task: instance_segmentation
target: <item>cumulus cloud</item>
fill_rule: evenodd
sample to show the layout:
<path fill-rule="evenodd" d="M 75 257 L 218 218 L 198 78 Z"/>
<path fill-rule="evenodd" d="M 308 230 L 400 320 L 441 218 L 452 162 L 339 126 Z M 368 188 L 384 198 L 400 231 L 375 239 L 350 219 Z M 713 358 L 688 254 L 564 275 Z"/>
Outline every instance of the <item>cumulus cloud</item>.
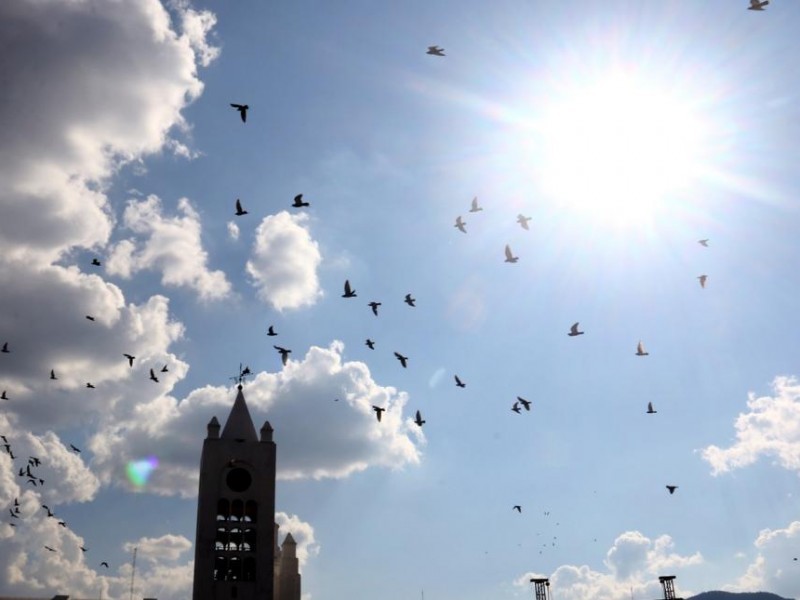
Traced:
<path fill-rule="evenodd" d="M 141 237 L 138 241 L 133 239 L 123 240 L 114 246 L 107 260 L 106 269 L 109 274 L 129 278 L 132 274 L 145 269 L 154 269 L 162 272 L 162 285 L 187 287 L 196 291 L 203 300 L 222 299 L 230 293 L 231 286 L 223 272 L 209 270 L 207 266 L 208 256 L 202 246 L 200 217 L 187 198 L 181 198 L 178 203 L 179 216 L 169 217 L 164 215 L 161 201 L 157 196 L 151 195 L 144 200 L 129 199 L 123 218 L 125 226 Z"/>
<path fill-rule="evenodd" d="M 748 567 L 745 574 L 734 584 L 726 587 L 726 590 L 736 592 L 751 592 L 767 590 L 782 596 L 791 597 L 800 589 L 800 571 L 793 559 L 797 554 L 797 549 L 800 544 L 800 521 L 794 521 L 787 527 L 783 529 L 763 529 L 754 543 L 758 550 L 758 554 L 755 559 Z"/>
<path fill-rule="evenodd" d="M 800 473 L 800 385 L 794 377 L 776 377 L 772 385 L 773 396 L 756 397 L 751 393 L 747 402 L 748 412 L 740 414 L 735 421 L 736 441 L 726 449 L 711 445 L 702 450 L 702 457 L 711 465 L 714 475 L 750 465 L 762 457 L 772 457 L 782 467 Z"/>
<path fill-rule="evenodd" d="M 240 230 L 238 226 L 232 221 L 227 222 L 227 228 L 228 234 L 231 239 L 235 241 L 239 239 L 240 234 Z"/>
<path fill-rule="evenodd" d="M 285 211 L 277 214 L 265 217 L 256 231 L 256 237 L 250 259 L 247 263 L 246 269 L 258 291 L 259 298 L 279 311 L 313 305 L 321 295 L 317 273 L 317 269 L 321 261 L 321 256 L 317 242 L 312 239 L 308 230 L 304 225 L 309 217 L 303 213 L 292 215 Z"/>
<path fill-rule="evenodd" d="M 142 537 L 138 541 L 125 543 L 122 548 L 128 553 L 132 552 L 135 547 L 140 557 L 145 560 L 156 563 L 167 561 L 175 561 L 192 548 L 193 543 L 184 536 L 169 534 L 155 538 Z"/>
<path fill-rule="evenodd" d="M 304 522 L 296 515 L 290 515 L 284 512 L 275 511 L 275 521 L 279 526 L 279 544 L 282 542 L 286 534 L 290 533 L 297 544 L 297 556 L 301 571 L 303 570 L 310 557 L 317 556 L 320 550 L 320 546 L 316 541 L 314 535 L 314 530 L 310 523 Z"/>
<path fill-rule="evenodd" d="M 120 164 L 168 147 L 171 131 L 186 129 L 181 110 L 201 93 L 203 86 L 197 76 L 197 63 L 207 64 L 216 54 L 206 39 L 214 20 L 210 13 L 193 11 L 186 6 L 176 6 L 177 28 L 159 0 L 128 2 L 85 0 L 81 2 L 0 2 L 0 34 L 6 55 L 25 58 L 0 62 L 0 81 L 4 81 L 4 102 L 0 104 L 0 128 L 3 132 L 0 159 L 0 255 L 45 263 L 61 257 L 69 248 L 100 246 L 107 241 L 114 223 L 101 186 Z"/>
<path fill-rule="evenodd" d="M 394 388 L 381 386 L 373 380 L 367 366 L 359 362 L 342 362 L 343 343 L 335 342 L 328 348 L 311 347 L 302 361 L 291 360 L 279 373 L 259 372 L 244 391 L 257 430 L 267 418 L 275 429 L 274 438 L 280 450 L 278 477 L 282 479 L 317 478 L 340 478 L 371 467 L 395 468 L 418 463 L 421 455 L 418 446 L 424 442 L 423 435 L 404 412 L 408 397 Z M 128 414 L 118 412 L 100 428 L 89 444 L 94 455 L 93 466 L 101 481 L 127 485 L 121 474 L 126 461 L 158 452 L 160 461 L 148 484 L 148 490 L 156 494 L 192 497 L 197 494 L 198 454 L 208 421 L 215 415 L 222 423 L 226 419 L 236 392 L 234 388 L 207 386 L 193 391 L 181 401 L 167 395 L 140 398 Z M 372 404 L 388 407 L 380 424 L 374 417 Z M 316 419 L 307 418 L 312 410 Z M 327 424 L 320 429 L 319 422 Z"/>
<path fill-rule="evenodd" d="M 636 531 L 627 531 L 618 536 L 606 555 L 605 564 L 607 571 L 603 572 L 592 570 L 589 566 L 561 565 L 548 577 L 560 600 L 584 600 L 588 598 L 602 598 L 606 600 L 627 600 L 633 592 L 636 597 L 659 597 L 662 591 L 657 578 L 665 572 L 704 563 L 700 552 L 685 556 L 673 552 L 674 542 L 668 534 L 651 539 Z M 544 576 L 540 574 L 530 572 L 522 575 L 514 582 L 517 587 L 530 588 L 530 578 Z M 683 596 L 691 595 L 685 590 L 680 590 Z"/>

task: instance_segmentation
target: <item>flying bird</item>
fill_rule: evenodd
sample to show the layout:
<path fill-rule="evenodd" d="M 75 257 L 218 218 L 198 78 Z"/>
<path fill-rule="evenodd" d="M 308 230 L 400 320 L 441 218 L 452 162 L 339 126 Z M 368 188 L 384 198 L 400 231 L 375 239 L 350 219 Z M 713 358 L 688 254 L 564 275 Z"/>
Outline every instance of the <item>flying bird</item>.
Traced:
<path fill-rule="evenodd" d="M 530 411 L 531 401 L 526 400 L 521 397 L 517 396 L 517 400 L 518 400 L 520 404 L 522 404 L 526 411 Z"/>
<path fill-rule="evenodd" d="M 10 353 L 10 351 L 8 348 L 8 342 L 5 342 L 3 345 L 1 350 L 0 351 L 0 352 L 5 353 Z"/>
<path fill-rule="evenodd" d="M 763 11 L 765 6 L 769 5 L 769 0 L 761 0 L 763 1 L 755 0 L 750 0 L 750 5 L 747 10 Z"/>
<path fill-rule="evenodd" d="M 280 353 L 281 357 L 282 363 L 284 366 L 286 365 L 288 360 L 288 356 L 291 352 L 292 351 L 285 348 L 277 346 L 272 346 Z"/>
<path fill-rule="evenodd" d="M 246 122 L 247 109 L 248 110 L 250 105 L 244 104 L 245 105 L 239 104 L 231 103 L 230 106 L 236 109 L 240 114 L 242 122 Z"/>
<path fill-rule="evenodd" d="M 97 258 L 93 258 L 91 262 L 91 265 L 94 266 L 101 266 L 102 263 Z"/>
<path fill-rule="evenodd" d="M 408 357 L 404 356 L 397 352 L 394 352 L 395 357 L 399 360 L 403 368 L 407 368 L 407 365 Z"/>
<path fill-rule="evenodd" d="M 344 286 L 344 294 L 341 296 L 344 298 L 349 298 L 356 297 L 356 292 L 355 290 L 351 288 L 349 280 L 346 280 Z"/>
<path fill-rule="evenodd" d="M 236 210 L 235 215 L 237 216 L 241 216 L 247 214 L 249 212 L 243 209 L 241 204 L 240 199 L 237 198 L 235 208 L 236 206 Z"/>
<path fill-rule="evenodd" d="M 648 402 L 647 409 L 647 414 L 656 414 L 657 412 L 658 411 L 654 410 L 652 402 Z"/>
<path fill-rule="evenodd" d="M 641 341 L 638 342 L 636 353 L 635 352 L 636 356 L 648 356 L 650 352 L 646 352 L 643 345 Z"/>
<path fill-rule="evenodd" d="M 55 516 L 54 515 L 51 511 L 49 507 L 46 505 L 42 505 L 42 509 L 43 507 L 47 512 L 47 516 L 51 518 Z"/>
<path fill-rule="evenodd" d="M 66 523 L 63 521 L 58 521 L 58 525 L 66 528 Z"/>
<path fill-rule="evenodd" d="M 526 217 L 522 214 L 520 213 L 517 217 L 517 223 L 519 223 L 523 229 L 528 230 L 529 230 L 529 227 L 528 222 L 533 218 L 531 217 Z"/>
<path fill-rule="evenodd" d="M 57 378 L 55 374 L 53 369 L 51 369 L 50 374 L 50 379 L 52 380 L 56 380 Z"/>
<path fill-rule="evenodd" d="M 165 373 L 168 372 L 168 366 L 169 365 L 165 364 L 160 371 L 161 373 Z"/>
<path fill-rule="evenodd" d="M 709 239 L 700 239 L 702 240 L 698 240 L 698 243 L 703 246 L 705 247 L 709 247 L 708 246 Z"/>
<path fill-rule="evenodd" d="M 302 201 L 303 194 L 297 194 L 294 198 L 292 206 L 293 208 L 297 208 L 306 207 L 310 206 L 310 203 Z"/>
<path fill-rule="evenodd" d="M 369 339 L 366 339 L 365 345 L 367 346 L 372 350 L 374 350 L 374 341 L 368 338 Z"/>
<path fill-rule="evenodd" d="M 88 382 L 86 384 L 86 388 L 91 389 L 95 389 L 95 387 L 92 383 Z"/>
<path fill-rule="evenodd" d="M 472 199 L 471 203 L 471 207 L 469 212 L 475 213 L 483 210 L 483 208 L 478 205 L 478 200 L 477 196 Z"/>
<path fill-rule="evenodd" d="M 517 262 L 519 258 L 514 256 L 513 255 L 509 245 L 507 244 L 505 247 L 505 262 L 511 263 L 515 263 Z"/>
<path fill-rule="evenodd" d="M 149 378 L 150 380 L 155 382 L 159 382 L 159 380 L 155 374 L 153 369 L 151 368 L 149 371 Z"/>
<path fill-rule="evenodd" d="M 376 414 L 377 420 L 377 421 L 381 423 L 382 413 L 387 409 L 373 405 L 373 407 L 372 407 Z"/>
<path fill-rule="evenodd" d="M 3 389 L 2 394 L 0 394 L 0 400 L 9 400 L 8 396 L 7 398 L 7 393 L 5 389 L 4 391 Z"/>
<path fill-rule="evenodd" d="M 423 420 L 421 414 L 419 410 L 417 410 L 416 413 L 416 417 L 414 422 L 420 427 L 427 421 Z"/>
<path fill-rule="evenodd" d="M 441 56 L 445 56 L 443 48 L 438 47 L 438 45 L 433 45 L 435 46 L 429 46 L 427 50 L 426 54 L 430 55 Z"/>
<path fill-rule="evenodd" d="M 107 562 L 104 561 L 100 563 L 100 566 L 104 566 L 105 568 L 109 568 L 109 566 Z"/>
<path fill-rule="evenodd" d="M 374 301 L 369 303 L 368 304 L 375 316 L 378 316 L 378 307 L 382 305 L 382 303 Z"/>
<path fill-rule="evenodd" d="M 519 402 L 514 402 L 514 403 L 512 406 L 511 410 L 517 413 L 517 414 L 521 414 L 521 410 L 519 404 Z"/>
<path fill-rule="evenodd" d="M 55 552 L 57 551 L 53 548 L 49 546 L 45 545 L 44 548 L 49 551 L 51 552 Z"/>
<path fill-rule="evenodd" d="M 85 553 L 86 552 L 89 550 L 83 546 L 79 546 L 80 550 Z"/>
<path fill-rule="evenodd" d="M 577 322 L 572 325 L 569 334 L 568 332 L 568 336 L 575 336 L 584 334 L 586 332 L 580 331 L 578 330 L 579 322 Z"/>
<path fill-rule="evenodd" d="M 512 508 L 512 510 L 517 510 L 518 513 L 521 513 L 521 505 L 514 505 Z"/>
<path fill-rule="evenodd" d="M 667 485 L 666 487 L 668 490 L 670 494 L 674 494 L 675 490 L 679 487 L 678 486 L 672 485 Z"/>
<path fill-rule="evenodd" d="M 274 330 L 274 328 L 271 324 L 268 328 L 267 336 L 276 336 L 278 335 Z"/>
<path fill-rule="evenodd" d="M 41 465 L 41 461 L 38 457 L 32 456 L 30 457 L 29 458 L 29 464 L 31 464 L 34 466 L 39 466 Z"/>
<path fill-rule="evenodd" d="M 129 363 L 130 368 L 131 367 L 133 366 L 133 362 L 135 358 L 135 356 L 125 353 L 122 355 L 127 358 Z"/>
<path fill-rule="evenodd" d="M 701 288 L 705 288 L 705 286 L 708 276 L 704 274 L 697 277 L 701 286 Z"/>
<path fill-rule="evenodd" d="M 458 376 L 459 375 L 454 375 L 455 383 L 456 386 L 460 388 L 465 388 L 466 386 Z"/>
<path fill-rule="evenodd" d="M 465 227 L 466 223 L 463 221 L 461 216 L 457 216 L 455 224 L 454 227 L 461 231 L 461 232 L 466 233 L 466 229 Z"/>
<path fill-rule="evenodd" d="M 72 444 L 68 444 L 70 445 L 70 449 L 76 453 L 80 453 L 81 451 L 81 450 Z"/>
<path fill-rule="evenodd" d="M 405 295 L 405 297 L 404 302 L 413 307 L 415 306 L 415 299 L 413 298 L 412 297 L 410 293 Z"/>
<path fill-rule="evenodd" d="M 11 508 L 9 508 L 9 512 L 10 512 L 12 518 L 18 518 L 20 517 L 16 514 L 14 512 Z"/>
<path fill-rule="evenodd" d="M 86 319 L 91 321 L 95 321 L 95 318 L 93 316 L 87 315 L 85 317 Z"/>

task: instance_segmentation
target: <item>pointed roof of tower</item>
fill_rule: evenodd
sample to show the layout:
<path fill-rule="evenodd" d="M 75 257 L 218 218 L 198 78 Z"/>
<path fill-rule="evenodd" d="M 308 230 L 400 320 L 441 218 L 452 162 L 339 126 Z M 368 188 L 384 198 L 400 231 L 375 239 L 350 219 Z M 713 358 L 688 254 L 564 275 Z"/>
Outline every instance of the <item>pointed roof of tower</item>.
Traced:
<path fill-rule="evenodd" d="M 284 546 L 285 544 L 294 545 L 298 545 L 289 531 L 286 536 L 283 542 Z"/>
<path fill-rule="evenodd" d="M 239 384 L 237 395 L 230 413 L 221 435 L 221 439 L 231 439 L 247 441 L 258 441 L 255 429 L 242 392 L 242 386 Z"/>

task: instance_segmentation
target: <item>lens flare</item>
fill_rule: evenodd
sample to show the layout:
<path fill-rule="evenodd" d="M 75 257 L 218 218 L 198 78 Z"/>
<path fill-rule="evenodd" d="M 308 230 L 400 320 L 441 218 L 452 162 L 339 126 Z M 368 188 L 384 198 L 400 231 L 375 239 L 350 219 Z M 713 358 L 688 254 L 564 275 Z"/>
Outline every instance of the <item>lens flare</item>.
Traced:
<path fill-rule="evenodd" d="M 126 473 L 130 482 L 136 487 L 143 487 L 146 483 L 152 473 L 158 466 L 158 459 L 153 456 L 147 458 L 135 461 L 130 461 L 126 466 Z"/>

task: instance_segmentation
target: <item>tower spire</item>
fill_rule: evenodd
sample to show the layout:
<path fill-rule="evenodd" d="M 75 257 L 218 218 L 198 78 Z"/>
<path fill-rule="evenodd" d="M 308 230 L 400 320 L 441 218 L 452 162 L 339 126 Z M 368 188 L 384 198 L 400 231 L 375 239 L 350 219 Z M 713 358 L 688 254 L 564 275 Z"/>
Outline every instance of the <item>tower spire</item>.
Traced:
<path fill-rule="evenodd" d="M 243 376 L 247 374 L 240 369 L 239 382 L 237 386 L 238 392 L 232 408 L 222 432 L 221 439 L 233 439 L 237 441 L 258 441 L 258 439 L 255 428 L 244 398 L 241 381 Z M 244 370 L 249 372 L 248 367 Z"/>

